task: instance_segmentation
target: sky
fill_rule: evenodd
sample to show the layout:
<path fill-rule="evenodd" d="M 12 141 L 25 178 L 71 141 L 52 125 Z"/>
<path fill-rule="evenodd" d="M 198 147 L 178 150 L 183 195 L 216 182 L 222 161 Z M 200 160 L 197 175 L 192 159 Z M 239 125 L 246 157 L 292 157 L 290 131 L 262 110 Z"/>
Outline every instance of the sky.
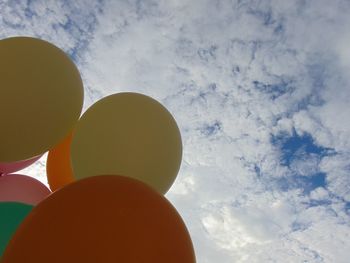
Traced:
<path fill-rule="evenodd" d="M 182 216 L 192 237 L 198 263 L 267 262 L 348 262 L 350 255 L 350 111 L 349 107 L 350 99 L 350 2 L 346 0 L 164 0 L 99 0 L 56 1 L 52 0 L 0 0 L 0 39 L 15 36 L 33 36 L 49 41 L 67 52 L 79 68 L 85 87 L 84 110 L 104 96 L 123 91 L 139 92 L 153 97 L 165 105 L 175 118 L 181 131 L 184 146 L 182 165 L 175 183 L 166 195 Z M 45 181 L 45 155 L 40 161 L 22 172 Z"/>

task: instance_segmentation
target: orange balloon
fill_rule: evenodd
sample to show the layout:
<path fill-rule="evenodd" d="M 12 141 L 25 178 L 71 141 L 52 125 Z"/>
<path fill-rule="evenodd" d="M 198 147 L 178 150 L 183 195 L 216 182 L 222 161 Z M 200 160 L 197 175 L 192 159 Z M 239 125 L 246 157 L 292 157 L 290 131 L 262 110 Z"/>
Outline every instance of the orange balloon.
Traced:
<path fill-rule="evenodd" d="M 70 133 L 65 139 L 52 149 L 49 151 L 47 159 L 46 169 L 48 181 L 51 191 L 55 191 L 64 186 L 74 181 L 75 181 L 73 174 L 71 165 L 70 152 L 70 147 L 72 139 L 72 133 Z"/>
<path fill-rule="evenodd" d="M 185 225 L 177 211 L 166 198 L 142 182 L 132 178 L 112 175 L 114 176 L 97 176 L 77 181 L 55 192 L 33 209 L 18 229 L 9 243 L 3 255 L 2 263 L 20 263 L 75 262 L 94 263 L 98 262 L 109 263 L 121 262 L 126 263 L 195 263 L 195 256 L 191 240 Z"/>

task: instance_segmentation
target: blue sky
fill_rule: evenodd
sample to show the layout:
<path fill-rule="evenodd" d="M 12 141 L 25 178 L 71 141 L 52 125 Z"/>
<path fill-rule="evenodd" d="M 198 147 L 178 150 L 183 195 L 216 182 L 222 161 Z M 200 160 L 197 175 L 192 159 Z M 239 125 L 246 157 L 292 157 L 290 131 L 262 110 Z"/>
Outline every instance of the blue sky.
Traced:
<path fill-rule="evenodd" d="M 350 180 L 349 176 L 350 158 L 349 87 L 350 51 L 348 45 L 350 38 L 350 2 L 345 0 L 291 1 L 264 0 L 122 1 L 103 0 L 99 1 L 4 1 L 0 1 L 0 38 L 18 35 L 35 36 L 50 41 L 67 52 L 76 63 L 84 80 L 85 92 L 85 109 L 100 98 L 116 92 L 131 91 L 147 94 L 162 102 L 174 116 L 181 130 L 184 146 L 183 162 L 177 179 L 167 196 L 184 218 L 192 237 L 199 263 L 265 262 L 346 262 L 350 258 L 349 225 Z M 45 157 L 39 163 L 23 172 L 45 181 Z"/>
<path fill-rule="evenodd" d="M 297 135 L 294 130 L 293 135 L 280 135 L 272 138 L 272 144 L 279 148 L 281 152 L 280 163 L 284 166 L 288 167 L 292 172 L 290 176 L 283 178 L 279 182 L 282 189 L 287 190 L 295 187 L 300 188 L 307 194 L 319 187 L 327 188 L 326 173 L 318 170 L 312 169 L 314 167 L 306 167 L 307 170 L 298 170 L 299 163 L 304 164 L 311 159 L 312 165 L 321 161 L 323 157 L 334 154 L 334 150 L 322 147 L 315 144 L 313 139 L 310 134 Z"/>

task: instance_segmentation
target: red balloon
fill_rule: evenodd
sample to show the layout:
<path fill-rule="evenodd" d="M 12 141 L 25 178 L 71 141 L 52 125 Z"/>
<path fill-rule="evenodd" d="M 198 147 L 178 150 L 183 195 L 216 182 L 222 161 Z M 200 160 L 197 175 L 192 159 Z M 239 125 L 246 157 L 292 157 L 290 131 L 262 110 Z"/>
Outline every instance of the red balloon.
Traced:
<path fill-rule="evenodd" d="M 0 175 L 8 174 L 16 172 L 25 168 L 29 166 L 34 163 L 41 158 L 42 155 L 40 155 L 29 159 L 15 162 L 6 163 L 0 162 Z"/>
<path fill-rule="evenodd" d="M 26 204 L 35 205 L 47 197 L 51 192 L 46 186 L 39 181 L 33 178 L 28 176 L 15 174 L 14 175 L 10 175 L 0 176 L 0 202 L 17 202 Z"/>

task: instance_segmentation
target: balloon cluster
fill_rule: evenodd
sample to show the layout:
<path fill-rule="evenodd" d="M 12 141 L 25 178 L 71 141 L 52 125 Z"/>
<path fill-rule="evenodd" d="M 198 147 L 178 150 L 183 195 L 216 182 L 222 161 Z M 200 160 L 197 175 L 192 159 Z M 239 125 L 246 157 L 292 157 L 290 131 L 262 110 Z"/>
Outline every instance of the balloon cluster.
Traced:
<path fill-rule="evenodd" d="M 27 37 L 14 37 L 0 40 L 0 119 L 3 125 L 0 131 L 0 255 L 2 263 L 33 262 L 110 262 L 195 263 L 195 257 L 191 239 L 184 223 L 177 211 L 164 196 L 176 178 L 182 158 L 182 145 L 180 133 L 174 118 L 159 102 L 145 95 L 134 93 L 118 93 L 104 98 L 95 103 L 81 116 L 83 101 L 83 85 L 78 69 L 65 53 L 55 46 L 43 40 Z M 30 165 L 48 151 L 47 174 L 50 189 L 34 178 L 13 173 Z"/>

